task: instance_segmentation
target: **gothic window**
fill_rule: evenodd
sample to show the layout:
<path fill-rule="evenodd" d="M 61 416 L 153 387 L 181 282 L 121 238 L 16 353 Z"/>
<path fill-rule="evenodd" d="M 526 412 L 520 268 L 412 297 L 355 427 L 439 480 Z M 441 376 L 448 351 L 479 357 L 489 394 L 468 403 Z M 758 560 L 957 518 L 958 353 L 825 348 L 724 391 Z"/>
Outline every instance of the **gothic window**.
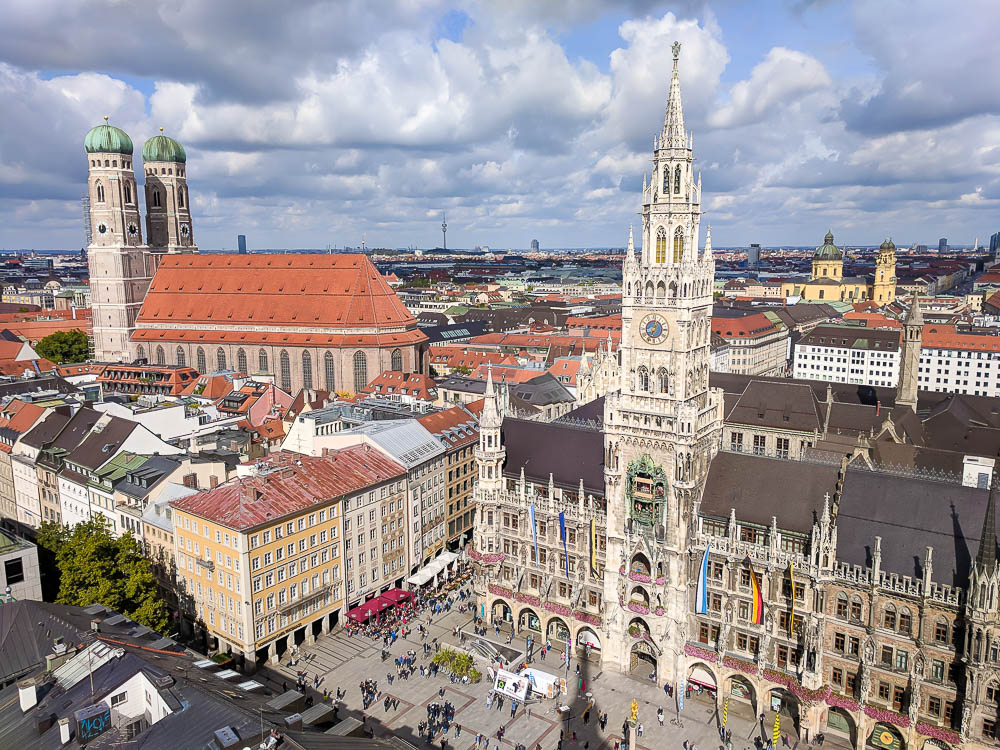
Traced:
<path fill-rule="evenodd" d="M 267 353 L 264 349 L 260 349 L 258 355 L 258 368 L 261 373 L 265 373 L 269 372 L 268 367 L 268 357 Z"/>
<path fill-rule="evenodd" d="M 123 185 L 124 191 L 124 198 L 126 204 L 132 204 L 132 196 L 131 185 L 127 182 Z"/>
<path fill-rule="evenodd" d="M 178 365 L 182 366 L 186 366 L 186 356 L 184 351 L 182 347 L 178 346 L 176 349 L 176 361 Z"/>
<path fill-rule="evenodd" d="M 313 387 L 312 365 L 310 353 L 307 350 L 302 352 L 302 365 L 303 387 L 307 389 L 312 389 Z"/>
<path fill-rule="evenodd" d="M 279 365 L 281 388 L 287 392 L 290 392 L 291 388 L 290 359 L 286 350 L 281 350 L 279 357 Z"/>
<path fill-rule="evenodd" d="M 248 366 L 247 357 L 245 352 L 241 347 L 237 352 L 237 368 L 241 374 L 248 374 Z"/>
<path fill-rule="evenodd" d="M 657 283 L 656 290 L 656 298 L 661 299 L 665 297 L 666 293 L 666 286 L 662 280 Z"/>
<path fill-rule="evenodd" d="M 673 246 L 673 263 L 680 263 L 683 259 L 683 254 L 684 250 L 683 243 L 683 233 L 681 228 L 677 227 L 674 233 Z"/>
<path fill-rule="evenodd" d="M 663 227 L 660 227 L 657 232 L 656 247 L 656 263 L 664 263 L 666 260 L 666 233 Z"/>
<path fill-rule="evenodd" d="M 359 350 L 354 355 L 353 359 L 354 381 L 354 391 L 359 392 L 365 388 L 368 384 L 367 375 L 367 359 L 365 353 Z"/>
<path fill-rule="evenodd" d="M 324 365 L 325 383 L 326 389 L 332 393 L 335 391 L 335 362 L 334 357 L 330 351 L 327 351 L 324 356 Z"/>
<path fill-rule="evenodd" d="M 205 353 L 202 347 L 198 347 L 196 354 L 196 368 L 198 372 L 204 374 L 207 368 L 206 357 Z"/>
<path fill-rule="evenodd" d="M 139 360 L 144 360 L 146 356 L 144 348 L 142 345 L 138 345 L 136 353 L 136 358 Z"/>
<path fill-rule="evenodd" d="M 391 355 L 391 370 L 398 372 L 403 372 L 403 361 L 401 351 L 398 349 L 394 349 Z"/>
<path fill-rule="evenodd" d="M 637 372 L 638 380 L 638 390 L 643 391 L 649 391 L 649 374 L 645 367 L 640 367 Z"/>
<path fill-rule="evenodd" d="M 97 202 L 105 202 L 104 190 L 103 185 L 98 182 L 96 188 Z"/>
<path fill-rule="evenodd" d="M 161 206 L 159 190 L 153 189 L 152 188 L 151 193 L 152 203 L 153 207 L 159 207 Z"/>
<path fill-rule="evenodd" d="M 662 191 L 665 195 L 669 193 L 670 175 L 670 170 L 669 165 L 664 165 L 663 170 L 663 182 Z"/>
<path fill-rule="evenodd" d="M 178 205 L 181 209 L 185 206 L 185 202 L 184 191 L 183 187 L 178 187 L 177 193 L 178 199 Z"/>
<path fill-rule="evenodd" d="M 659 390 L 660 393 L 668 393 L 669 385 L 669 378 L 668 371 L 664 368 L 660 368 L 658 372 Z"/>
<path fill-rule="evenodd" d="M 681 190 L 681 169 L 680 165 L 676 165 L 674 173 L 674 194 L 680 194 Z"/>
<path fill-rule="evenodd" d="M 220 371 L 226 370 L 226 356 L 223 348 L 219 347 L 216 354 L 217 362 L 217 369 Z"/>
<path fill-rule="evenodd" d="M 157 346 L 155 353 L 155 364 L 160 365 L 165 365 L 166 363 L 165 352 L 162 346 Z"/>

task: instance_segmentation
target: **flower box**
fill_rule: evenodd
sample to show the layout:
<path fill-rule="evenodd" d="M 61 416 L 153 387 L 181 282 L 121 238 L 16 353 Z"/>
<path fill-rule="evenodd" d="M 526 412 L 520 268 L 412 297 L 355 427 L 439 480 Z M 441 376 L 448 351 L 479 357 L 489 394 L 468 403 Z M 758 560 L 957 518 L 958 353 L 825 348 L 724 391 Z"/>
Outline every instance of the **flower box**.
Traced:
<path fill-rule="evenodd" d="M 929 724 L 925 722 L 917 722 L 916 727 L 917 731 L 924 735 L 944 742 L 956 746 L 960 745 L 961 741 L 960 735 L 956 732 Z"/>
<path fill-rule="evenodd" d="M 650 583 L 652 578 L 648 575 L 640 572 L 633 571 L 628 574 L 629 579 L 635 581 L 645 583 Z"/>
<path fill-rule="evenodd" d="M 547 601 L 542 605 L 545 610 L 558 614 L 566 616 L 571 616 L 572 612 L 571 608 L 567 606 L 557 603 Z"/>
<path fill-rule="evenodd" d="M 658 616 L 662 616 L 665 614 L 665 610 L 661 607 L 656 607 L 654 611 L 654 614 Z"/>
<path fill-rule="evenodd" d="M 510 598 L 512 596 L 512 592 L 510 589 L 494 584 L 489 584 L 488 589 L 489 593 L 499 596 Z"/>
<path fill-rule="evenodd" d="M 754 675 L 758 674 L 759 669 L 755 663 L 725 655 L 722 660 L 723 665 L 743 672 L 749 674 Z"/>
<path fill-rule="evenodd" d="M 649 614 L 649 609 L 646 605 L 636 602 L 629 602 L 627 607 L 630 611 L 635 612 L 641 614 Z"/>
<path fill-rule="evenodd" d="M 864 713 L 868 716 L 882 722 L 889 723 L 901 728 L 907 728 L 911 725 L 909 717 L 890 710 L 884 709 L 871 705 L 864 706 Z"/>
<path fill-rule="evenodd" d="M 844 709 L 850 711 L 856 711 L 860 710 L 860 706 L 858 702 L 851 698 L 831 692 L 826 698 L 826 702 L 828 705 Z"/>
<path fill-rule="evenodd" d="M 534 595 L 517 592 L 514 596 L 515 601 L 528 604 L 535 606 L 538 606 L 541 602 L 540 598 Z"/>
<path fill-rule="evenodd" d="M 599 616 L 580 611 L 575 611 L 572 616 L 575 620 L 600 627 L 601 619 Z"/>
<path fill-rule="evenodd" d="M 690 644 L 686 644 L 684 648 L 685 653 L 689 656 L 701 659 L 713 663 L 717 661 L 717 655 L 713 650 L 706 649 Z"/>
<path fill-rule="evenodd" d="M 666 578 L 661 576 L 661 577 L 656 578 L 656 584 L 659 585 L 665 585 L 666 581 Z"/>

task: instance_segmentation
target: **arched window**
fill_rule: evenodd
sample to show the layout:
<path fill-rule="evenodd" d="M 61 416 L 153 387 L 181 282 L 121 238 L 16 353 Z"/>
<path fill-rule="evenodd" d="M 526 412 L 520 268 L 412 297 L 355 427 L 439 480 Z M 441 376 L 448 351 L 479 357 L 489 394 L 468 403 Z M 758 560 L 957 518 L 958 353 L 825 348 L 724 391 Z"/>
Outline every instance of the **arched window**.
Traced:
<path fill-rule="evenodd" d="M 899 632 L 910 634 L 912 627 L 912 617 L 909 609 L 904 607 L 901 610 L 899 614 Z"/>
<path fill-rule="evenodd" d="M 836 602 L 836 612 L 837 616 L 846 619 L 848 616 L 848 596 L 842 592 L 838 594 Z"/>
<path fill-rule="evenodd" d="M 131 185 L 126 181 L 123 186 L 124 190 L 124 194 L 125 204 L 132 204 L 132 196 Z"/>
<path fill-rule="evenodd" d="M 217 367 L 219 371 L 226 370 L 226 356 L 223 348 L 219 347 L 216 354 L 217 360 Z"/>
<path fill-rule="evenodd" d="M 182 347 L 179 345 L 176 349 L 176 363 L 180 366 L 186 366 L 186 356 L 184 351 Z"/>
<path fill-rule="evenodd" d="M 280 353 L 279 358 L 280 380 L 282 389 L 287 392 L 291 392 L 291 385 L 290 362 L 288 353 L 284 349 Z"/>
<path fill-rule="evenodd" d="M 365 353 L 359 350 L 354 354 L 353 359 L 354 383 L 354 392 L 360 392 L 368 385 L 367 372 L 367 359 Z"/>
<path fill-rule="evenodd" d="M 268 373 L 268 357 L 266 352 L 264 349 L 260 349 L 258 355 L 258 366 L 259 372 L 264 373 Z"/>
<path fill-rule="evenodd" d="M 185 204 L 184 191 L 182 186 L 178 188 L 177 192 L 178 200 L 178 207 L 183 208 Z"/>
<path fill-rule="evenodd" d="M 669 194 L 670 176 L 670 169 L 668 164 L 663 167 L 663 172 L 662 191 L 664 195 Z"/>
<path fill-rule="evenodd" d="M 309 352 L 306 350 L 302 352 L 302 368 L 303 388 L 308 389 L 313 389 L 313 380 L 311 356 Z"/>
<path fill-rule="evenodd" d="M 645 367 L 641 366 L 637 371 L 638 381 L 638 390 L 645 392 L 649 390 L 649 374 Z"/>
<path fill-rule="evenodd" d="M 681 169 L 680 165 L 676 165 L 674 173 L 674 194 L 680 194 L 681 190 Z"/>
<path fill-rule="evenodd" d="M 860 597 L 853 596 L 851 602 L 850 616 L 852 620 L 859 621 L 862 619 L 863 607 Z"/>
<path fill-rule="evenodd" d="M 157 346 L 155 354 L 155 363 L 158 365 L 165 365 L 166 363 L 165 352 L 162 346 Z"/>
<path fill-rule="evenodd" d="M 659 388 L 659 393 L 668 393 L 669 387 L 669 378 L 668 371 L 664 368 L 660 368 L 658 372 Z"/>
<path fill-rule="evenodd" d="M 896 626 L 896 612 L 893 604 L 888 604 L 885 609 L 883 616 L 883 626 L 888 629 L 895 630 Z"/>
<path fill-rule="evenodd" d="M 159 190 L 153 189 L 152 188 L 151 193 L 152 203 L 153 207 L 159 207 L 161 206 Z"/>
<path fill-rule="evenodd" d="M 664 263 L 666 260 L 666 233 L 664 228 L 660 227 L 657 232 L 655 263 Z"/>
<path fill-rule="evenodd" d="M 684 250 L 683 243 L 683 233 L 681 228 L 677 227 L 674 233 L 673 248 L 673 263 L 682 263 Z"/>
<path fill-rule="evenodd" d="M 138 345 L 136 352 L 136 358 L 139 360 L 144 360 L 146 357 L 145 351 L 143 345 Z"/>
<path fill-rule="evenodd" d="M 196 368 L 200 374 L 205 374 L 207 367 L 206 356 L 202 347 L 198 347 L 196 354 Z"/>
<path fill-rule="evenodd" d="M 324 356 L 324 364 L 325 386 L 327 390 L 331 393 L 335 391 L 336 384 L 335 371 L 335 361 L 332 352 L 327 351 Z"/>
<path fill-rule="evenodd" d="M 97 202 L 105 202 L 104 187 L 99 181 L 96 186 L 96 190 Z"/>
<path fill-rule="evenodd" d="M 237 368 L 241 374 L 248 374 L 248 364 L 246 355 L 245 351 L 240 347 L 237 352 Z"/>
<path fill-rule="evenodd" d="M 943 644 L 947 644 L 949 640 L 949 628 L 948 621 L 942 617 L 937 620 L 935 627 L 934 638 L 936 642 Z"/>
<path fill-rule="evenodd" d="M 401 352 L 399 349 L 394 349 L 391 355 L 391 370 L 398 372 L 403 372 L 403 360 Z"/>

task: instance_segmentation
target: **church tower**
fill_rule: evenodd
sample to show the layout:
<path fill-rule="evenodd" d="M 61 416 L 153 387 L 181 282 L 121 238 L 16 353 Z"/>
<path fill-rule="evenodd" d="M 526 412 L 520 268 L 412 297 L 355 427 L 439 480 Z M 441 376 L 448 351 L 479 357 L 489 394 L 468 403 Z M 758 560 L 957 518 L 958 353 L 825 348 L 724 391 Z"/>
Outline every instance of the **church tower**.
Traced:
<path fill-rule="evenodd" d="M 147 140 L 142 151 L 145 175 L 147 237 L 149 246 L 157 252 L 198 252 L 194 242 L 190 208 L 190 201 L 186 179 L 186 152 L 179 142 L 162 134 L 162 127 L 161 133 Z"/>
<path fill-rule="evenodd" d="M 642 249 L 637 258 L 631 234 L 623 268 L 621 390 L 608 395 L 605 404 L 605 474 L 607 503 L 607 561 L 605 587 L 607 648 L 602 651 L 605 662 L 627 672 L 639 658 L 655 664 L 658 683 L 675 680 L 686 636 L 674 623 L 686 622 L 689 610 L 687 558 L 688 540 L 711 460 L 717 451 L 722 427 L 723 403 L 721 391 L 709 389 L 710 340 L 714 266 L 709 233 L 704 252 L 698 250 L 702 188 L 693 171 L 693 138 L 684 128 L 678 64 L 680 44 L 673 44 L 673 69 L 663 129 L 654 141 L 651 181 L 644 186 L 642 208 Z"/>
<path fill-rule="evenodd" d="M 84 140 L 89 169 L 88 188 L 92 240 L 87 249 L 92 302 L 94 353 L 96 361 L 123 362 L 129 358 L 129 339 L 154 270 L 148 250 L 143 243 L 137 190 L 132 160 L 133 144 L 128 135 L 121 130 L 106 123 L 90 130 Z"/>
<path fill-rule="evenodd" d="M 872 290 L 871 299 L 881 306 L 889 304 L 895 300 L 896 280 L 896 248 L 893 242 L 887 238 L 880 247 L 876 262 L 874 283 Z"/>
<path fill-rule="evenodd" d="M 915 412 L 917 405 L 919 362 L 921 353 L 923 321 L 919 303 L 919 297 L 914 295 L 910 308 L 907 313 L 901 338 L 899 372 L 896 397 L 896 404 L 902 406 L 908 406 Z"/>

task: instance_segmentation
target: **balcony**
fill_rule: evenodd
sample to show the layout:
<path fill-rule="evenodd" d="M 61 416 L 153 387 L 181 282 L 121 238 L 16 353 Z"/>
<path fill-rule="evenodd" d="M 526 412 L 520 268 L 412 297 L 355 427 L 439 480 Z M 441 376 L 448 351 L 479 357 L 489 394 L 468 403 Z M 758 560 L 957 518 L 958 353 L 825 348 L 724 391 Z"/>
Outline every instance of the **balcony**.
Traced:
<path fill-rule="evenodd" d="M 208 560 L 199 558 L 195 561 L 198 565 L 210 571 L 214 571 L 215 567 L 215 563 L 211 560 Z"/>
<path fill-rule="evenodd" d="M 301 605 L 314 600 L 333 590 L 334 583 L 322 585 L 313 590 L 308 595 L 301 595 L 294 599 L 278 606 L 276 611 L 281 615 L 286 615 L 297 607 Z"/>

